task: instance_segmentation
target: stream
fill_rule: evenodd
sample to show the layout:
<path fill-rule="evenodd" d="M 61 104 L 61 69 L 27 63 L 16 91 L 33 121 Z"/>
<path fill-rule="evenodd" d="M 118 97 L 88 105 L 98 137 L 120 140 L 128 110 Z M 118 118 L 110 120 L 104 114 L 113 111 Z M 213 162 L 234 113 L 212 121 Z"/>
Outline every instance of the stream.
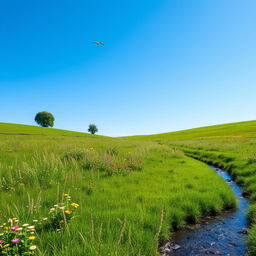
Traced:
<path fill-rule="evenodd" d="M 246 242 L 247 224 L 246 212 L 248 205 L 247 199 L 242 196 L 242 190 L 234 181 L 233 183 L 231 176 L 226 171 L 210 166 L 209 167 L 215 170 L 227 183 L 233 191 L 238 201 L 238 205 L 237 208 L 229 211 L 225 211 L 222 215 L 215 217 L 210 217 L 203 220 L 198 224 L 187 226 L 187 228 L 174 233 L 173 237 L 173 242 L 169 242 L 162 247 L 163 256 L 173 255 L 178 256 L 195 256 L 214 255 L 237 256 L 243 256 L 246 252 Z"/>

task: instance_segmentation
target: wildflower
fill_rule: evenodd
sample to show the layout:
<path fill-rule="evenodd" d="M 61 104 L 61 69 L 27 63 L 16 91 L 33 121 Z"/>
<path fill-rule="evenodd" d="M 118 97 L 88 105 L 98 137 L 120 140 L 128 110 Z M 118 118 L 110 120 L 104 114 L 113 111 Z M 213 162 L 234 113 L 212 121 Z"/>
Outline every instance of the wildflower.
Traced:
<path fill-rule="evenodd" d="M 63 210 L 65 209 L 65 206 L 59 207 L 62 211 Z"/>
<path fill-rule="evenodd" d="M 34 223 L 38 222 L 38 220 L 33 220 Z"/>
<path fill-rule="evenodd" d="M 71 206 L 75 208 L 78 208 L 79 206 L 79 204 L 75 203 L 71 203 Z"/>
<path fill-rule="evenodd" d="M 54 207 L 59 207 L 59 205 L 57 204 L 55 204 Z"/>
<path fill-rule="evenodd" d="M 65 221 L 64 220 L 60 220 L 60 223 L 64 223 Z"/>
<path fill-rule="evenodd" d="M 1 233 L 0 232 L 0 236 L 3 236 L 5 234 Z"/>
<path fill-rule="evenodd" d="M 34 245 L 33 245 L 29 247 L 30 250 L 34 250 L 38 247 Z"/>
<path fill-rule="evenodd" d="M 29 226 L 28 229 L 35 229 L 35 226 Z"/>
<path fill-rule="evenodd" d="M 16 231 L 19 227 L 20 226 L 15 226 L 11 228 L 11 231 Z"/>
<path fill-rule="evenodd" d="M 0 240 L 0 244 L 4 243 L 4 240 Z"/>
<path fill-rule="evenodd" d="M 16 231 L 20 231 L 24 229 L 20 227 L 16 229 Z"/>
<path fill-rule="evenodd" d="M 17 218 L 12 218 L 13 221 L 17 220 Z"/>
<path fill-rule="evenodd" d="M 6 248 L 10 246 L 10 244 L 6 244 L 2 247 Z"/>
<path fill-rule="evenodd" d="M 26 227 L 30 226 L 28 225 L 30 224 L 24 224 L 21 226 Z"/>
<path fill-rule="evenodd" d="M 14 238 L 16 239 L 12 239 L 11 242 L 13 243 L 17 243 L 21 241 L 21 239 L 19 238 Z"/>
<path fill-rule="evenodd" d="M 42 218 L 42 220 L 46 221 L 48 218 Z"/>
<path fill-rule="evenodd" d="M 65 197 L 68 197 L 70 195 L 68 194 L 64 194 Z"/>
<path fill-rule="evenodd" d="M 51 212 L 55 211 L 55 208 L 51 208 L 50 211 Z"/>
<path fill-rule="evenodd" d="M 69 215 L 73 212 L 70 210 L 66 210 L 65 213 Z"/>
<path fill-rule="evenodd" d="M 29 240 L 33 240 L 37 238 L 34 236 L 29 236 L 28 238 Z"/>

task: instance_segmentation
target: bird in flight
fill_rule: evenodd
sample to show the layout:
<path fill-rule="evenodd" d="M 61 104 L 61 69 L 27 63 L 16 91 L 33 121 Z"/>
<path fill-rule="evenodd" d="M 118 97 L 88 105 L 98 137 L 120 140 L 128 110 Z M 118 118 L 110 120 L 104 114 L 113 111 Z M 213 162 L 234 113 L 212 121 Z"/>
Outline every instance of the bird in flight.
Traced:
<path fill-rule="evenodd" d="M 93 41 L 95 42 L 91 42 L 94 44 L 100 46 L 104 46 L 104 42 L 97 41 Z"/>

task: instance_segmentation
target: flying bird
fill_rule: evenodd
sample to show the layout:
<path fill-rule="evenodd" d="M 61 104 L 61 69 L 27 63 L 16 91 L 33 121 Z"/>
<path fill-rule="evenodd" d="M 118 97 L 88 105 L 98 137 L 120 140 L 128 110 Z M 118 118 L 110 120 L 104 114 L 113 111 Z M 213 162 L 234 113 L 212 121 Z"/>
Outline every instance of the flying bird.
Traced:
<path fill-rule="evenodd" d="M 100 46 L 104 46 L 104 42 L 97 41 L 93 41 L 95 42 L 91 42 L 94 44 Z"/>

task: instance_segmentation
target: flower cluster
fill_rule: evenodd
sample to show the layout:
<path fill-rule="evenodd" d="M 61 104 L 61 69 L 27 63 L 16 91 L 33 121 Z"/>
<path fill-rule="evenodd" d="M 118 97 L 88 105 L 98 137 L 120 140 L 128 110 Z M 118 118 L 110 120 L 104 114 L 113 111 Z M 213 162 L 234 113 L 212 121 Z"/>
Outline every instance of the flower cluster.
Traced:
<path fill-rule="evenodd" d="M 79 204 L 72 202 L 71 201 L 71 196 L 68 194 L 64 194 L 64 198 L 63 203 L 56 204 L 50 209 L 48 218 L 43 218 L 38 222 L 39 228 L 41 225 L 41 229 L 44 230 L 52 229 L 58 231 L 65 229 L 65 228 L 71 221 L 75 216 L 75 212 L 76 210 L 79 206 Z"/>
<path fill-rule="evenodd" d="M 49 217 L 42 218 L 33 220 L 33 225 L 26 223 L 21 225 L 17 218 L 13 218 L 9 219 L 0 226 L 0 256 L 31 256 L 35 255 L 37 247 L 34 243 L 36 238 L 36 229 L 39 235 L 41 231 L 45 231 L 49 229 L 57 231 L 63 230 L 67 225 L 75 216 L 75 212 L 80 205 L 76 203 L 71 201 L 71 196 L 65 193 L 63 197 L 64 198 L 63 203 L 57 204 L 49 210 Z M 37 228 L 33 226 L 37 224 Z"/>
<path fill-rule="evenodd" d="M 33 225 L 27 224 L 19 225 L 19 220 L 16 218 L 12 218 L 7 221 L 1 225 L 0 226 L 0 255 L 16 256 L 17 255 L 35 255 L 35 251 L 37 248 L 35 244 L 34 246 L 34 240 L 36 239 L 35 230 L 35 226 Z"/>

